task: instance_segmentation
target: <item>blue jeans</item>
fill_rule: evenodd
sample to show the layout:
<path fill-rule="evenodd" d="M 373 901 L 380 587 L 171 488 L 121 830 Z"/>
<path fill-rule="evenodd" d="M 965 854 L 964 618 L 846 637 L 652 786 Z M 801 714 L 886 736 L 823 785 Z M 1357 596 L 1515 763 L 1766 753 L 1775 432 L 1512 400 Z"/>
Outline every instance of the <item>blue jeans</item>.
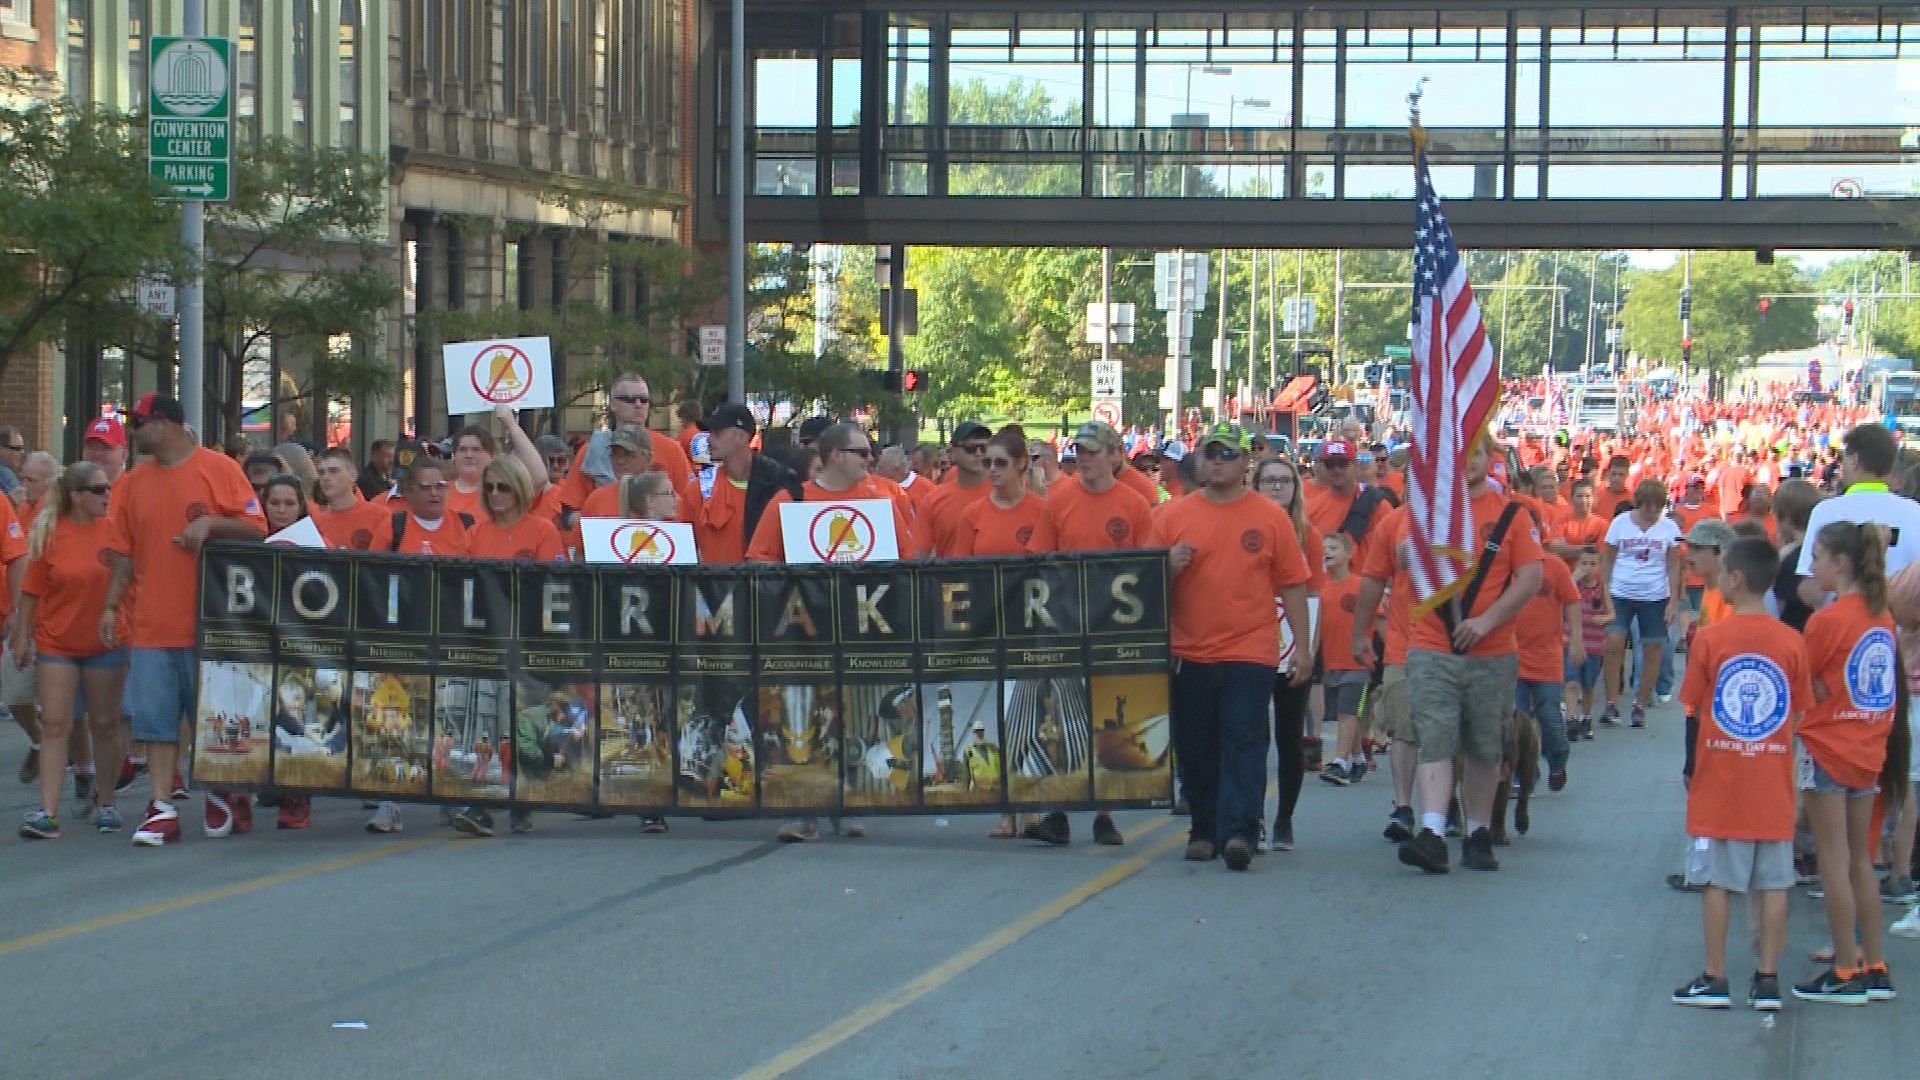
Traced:
<path fill-rule="evenodd" d="M 1179 659 L 1176 663 L 1173 684 L 1173 732 L 1191 814 L 1189 838 L 1222 846 L 1236 836 L 1253 845 L 1263 812 L 1268 728 L 1267 719 L 1277 667 L 1243 662 L 1198 663 Z"/>
<path fill-rule="evenodd" d="M 1674 642 L 1667 640 L 1663 642 L 1659 668 L 1656 677 L 1656 694 L 1664 696 L 1673 693 L 1675 675 L 1674 658 Z M 1642 650 L 1645 643 L 1639 632 L 1639 628 L 1635 626 L 1630 630 L 1628 642 L 1630 676 L 1628 682 L 1630 688 L 1638 686 L 1641 678 L 1640 668 L 1643 662 Z"/>
<path fill-rule="evenodd" d="M 1559 772 L 1565 768 L 1569 757 L 1569 747 L 1563 715 L 1564 684 L 1555 682 L 1534 682 L 1523 680 L 1516 683 L 1516 708 L 1534 718 L 1540 731 L 1541 744 L 1550 772 Z"/>
<path fill-rule="evenodd" d="M 172 743 L 180 740 L 182 719 L 195 710 L 198 666 L 195 652 L 192 648 L 132 648 L 130 655 L 127 690 L 132 702 L 131 735 L 135 742 Z"/>

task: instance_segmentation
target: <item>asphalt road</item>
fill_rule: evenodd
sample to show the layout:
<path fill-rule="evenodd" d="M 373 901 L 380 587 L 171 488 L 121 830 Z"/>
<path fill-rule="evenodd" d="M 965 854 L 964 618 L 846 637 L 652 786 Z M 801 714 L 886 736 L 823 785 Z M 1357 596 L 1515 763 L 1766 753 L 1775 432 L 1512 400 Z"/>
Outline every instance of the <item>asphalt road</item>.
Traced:
<path fill-rule="evenodd" d="M 531 836 L 455 841 L 429 808 L 410 808 L 406 834 L 371 837 L 355 802 L 319 801 L 309 833 L 262 833 L 150 852 L 71 823 L 59 842 L 0 841 L 0 1076 L 8 1080 L 534 1078 L 1001 1078 L 1484 1077 L 1901 1076 L 1920 1068 L 1920 943 L 1889 941 L 1900 1001 L 1857 1009 L 1790 1002 L 1773 1025 L 1746 1008 L 1707 1014 L 1669 1005 L 1667 993 L 1701 969 L 1698 901 L 1660 883 L 1680 858 L 1679 715 L 1666 707 L 1647 732 L 1607 731 L 1575 752 L 1569 789 L 1540 798 L 1531 835 L 1501 851 L 1501 872 L 1429 878 L 1399 866 L 1378 833 L 1390 795 L 1384 775 L 1343 791 L 1308 781 L 1294 852 L 1261 857 L 1248 875 L 1180 861 L 1184 820 L 1151 813 L 1122 815 L 1126 847 L 1051 849 L 985 838 L 990 818 L 875 820 L 866 839 L 785 847 L 770 842 L 774 824 L 675 821 L 668 836 L 641 836 L 636 822 L 541 815 Z M 1785 977 L 1803 978 L 1824 931 L 1818 904 L 1796 895 Z M 16 822 L 29 797 L 11 778 L 24 743 L 11 725 L 0 739 L 0 811 Z M 1736 912 L 1732 979 L 1741 990 L 1751 965 Z"/>

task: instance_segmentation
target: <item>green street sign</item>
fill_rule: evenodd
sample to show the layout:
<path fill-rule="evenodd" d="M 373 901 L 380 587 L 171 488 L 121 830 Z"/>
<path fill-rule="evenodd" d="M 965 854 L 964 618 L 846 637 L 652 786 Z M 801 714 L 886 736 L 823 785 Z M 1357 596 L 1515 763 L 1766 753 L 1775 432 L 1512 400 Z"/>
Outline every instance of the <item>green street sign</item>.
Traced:
<path fill-rule="evenodd" d="M 232 94 L 231 40 L 223 38 L 154 36 L 149 44 L 149 173 L 157 198 L 176 201 L 228 201 L 232 198 L 231 165 Z"/>

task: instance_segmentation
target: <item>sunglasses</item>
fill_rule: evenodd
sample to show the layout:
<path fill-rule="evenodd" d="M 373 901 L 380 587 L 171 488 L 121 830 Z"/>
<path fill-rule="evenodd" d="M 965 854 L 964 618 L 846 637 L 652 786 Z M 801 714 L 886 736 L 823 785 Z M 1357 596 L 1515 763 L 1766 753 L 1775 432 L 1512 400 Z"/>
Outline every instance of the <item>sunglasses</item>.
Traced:
<path fill-rule="evenodd" d="M 970 443 L 955 444 L 955 449 L 968 454 L 982 454 L 986 451 L 986 442 L 968 442 Z"/>
<path fill-rule="evenodd" d="M 1210 461 L 1236 461 L 1244 456 L 1242 450 L 1219 443 L 1209 443 L 1203 450 L 1203 456 Z"/>
<path fill-rule="evenodd" d="M 511 493 L 515 490 L 510 484 L 502 482 L 487 482 L 482 485 L 484 491 L 489 494 L 496 493 Z"/>
<path fill-rule="evenodd" d="M 988 458 L 985 463 L 985 468 L 989 470 L 1009 469 L 1013 467 L 1014 462 L 1010 459 L 994 458 Z"/>
<path fill-rule="evenodd" d="M 99 484 L 89 485 L 79 489 L 85 492 L 99 496 L 106 496 L 110 494 L 111 490 L 111 485 L 103 483 Z"/>
<path fill-rule="evenodd" d="M 650 404 L 651 400 L 649 396 L 641 395 L 613 395 L 614 400 L 630 405 L 639 404 Z"/>
<path fill-rule="evenodd" d="M 449 482 L 443 480 L 435 482 L 422 482 L 415 485 L 416 490 L 430 492 L 438 492 L 443 491 L 449 487 Z"/>

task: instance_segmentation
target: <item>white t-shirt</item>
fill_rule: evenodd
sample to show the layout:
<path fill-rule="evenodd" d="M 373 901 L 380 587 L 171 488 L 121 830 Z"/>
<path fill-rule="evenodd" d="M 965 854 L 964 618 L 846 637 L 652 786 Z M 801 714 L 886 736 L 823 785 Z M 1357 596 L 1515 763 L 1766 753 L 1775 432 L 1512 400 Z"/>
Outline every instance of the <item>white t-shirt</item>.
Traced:
<path fill-rule="evenodd" d="M 1682 540 L 1679 526 L 1663 514 L 1650 528 L 1642 529 L 1630 511 L 1616 515 L 1603 540 L 1616 551 L 1609 588 L 1612 595 L 1622 599 L 1641 601 L 1658 601 L 1669 598 L 1668 553 Z"/>
<path fill-rule="evenodd" d="M 1800 576 L 1811 576 L 1815 540 L 1822 526 L 1834 522 L 1879 523 L 1887 527 L 1891 535 L 1886 561 L 1886 575 L 1890 578 L 1920 558 L 1920 503 L 1879 487 L 1864 490 L 1857 484 L 1842 495 L 1824 500 L 1814 506 L 1796 570 Z"/>

